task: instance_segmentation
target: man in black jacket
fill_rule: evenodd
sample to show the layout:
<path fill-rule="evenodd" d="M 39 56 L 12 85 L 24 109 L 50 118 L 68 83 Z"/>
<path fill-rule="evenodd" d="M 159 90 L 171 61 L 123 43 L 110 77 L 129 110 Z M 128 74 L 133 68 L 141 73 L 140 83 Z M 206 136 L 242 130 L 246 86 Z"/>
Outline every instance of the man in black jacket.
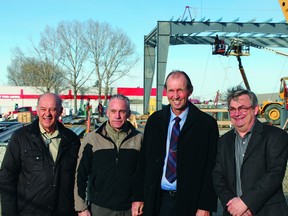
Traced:
<path fill-rule="evenodd" d="M 77 159 L 77 155 L 80 145 L 80 140 L 75 133 L 63 126 L 58 119 L 62 112 L 62 102 L 57 94 L 47 93 L 39 96 L 37 108 L 38 117 L 33 123 L 18 130 L 13 134 L 8 144 L 2 164 L 0 174 L 1 203 L 2 207 L 2 216 L 69 216 L 77 215 L 74 209 L 74 200 L 73 191 Z"/>
<path fill-rule="evenodd" d="M 144 201 L 144 207 L 143 211 L 145 216 L 210 216 L 212 211 L 216 211 L 217 205 L 217 198 L 213 187 L 211 174 L 215 161 L 217 146 L 217 142 L 219 134 L 216 120 L 209 115 L 199 110 L 196 106 L 189 102 L 189 97 L 193 91 L 193 87 L 190 79 L 186 73 L 182 71 L 172 71 L 167 77 L 164 86 L 169 102 L 163 109 L 155 112 L 149 117 L 145 127 L 143 143 L 140 153 L 139 167 L 137 171 L 138 186 L 135 192 L 134 201 Z M 179 127 L 177 143 L 175 147 L 175 138 L 177 138 L 177 128 L 173 126 L 178 124 Z M 134 204 L 135 210 L 138 207 Z"/>
<path fill-rule="evenodd" d="M 259 106 L 257 97 L 254 93 L 240 86 L 236 86 L 228 90 L 227 95 L 227 103 L 230 116 L 234 128 L 222 136 L 219 140 L 218 151 L 215 168 L 212 174 L 215 190 L 223 206 L 224 211 L 222 216 L 239 216 L 237 215 L 246 216 L 288 216 L 288 207 L 283 192 L 282 183 L 286 169 L 288 154 L 288 137 L 287 133 L 279 128 L 261 123 L 257 118 Z"/>

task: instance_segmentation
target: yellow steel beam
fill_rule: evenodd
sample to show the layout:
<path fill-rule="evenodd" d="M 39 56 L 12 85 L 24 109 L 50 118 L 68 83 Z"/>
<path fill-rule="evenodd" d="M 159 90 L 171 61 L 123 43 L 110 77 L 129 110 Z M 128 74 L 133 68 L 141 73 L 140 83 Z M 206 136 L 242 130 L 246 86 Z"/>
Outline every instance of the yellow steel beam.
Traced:
<path fill-rule="evenodd" d="M 282 10 L 284 16 L 286 20 L 287 23 L 288 21 L 288 0 L 278 0 L 279 3 Z"/>

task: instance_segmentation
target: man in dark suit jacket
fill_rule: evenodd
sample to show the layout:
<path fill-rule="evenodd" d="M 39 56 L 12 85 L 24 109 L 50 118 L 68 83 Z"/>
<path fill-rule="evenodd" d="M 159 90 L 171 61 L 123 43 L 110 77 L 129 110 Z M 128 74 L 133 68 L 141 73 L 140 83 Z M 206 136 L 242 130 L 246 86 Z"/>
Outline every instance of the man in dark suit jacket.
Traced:
<path fill-rule="evenodd" d="M 233 129 L 222 136 L 219 140 L 218 151 L 216 163 L 213 173 L 213 180 L 216 192 L 219 197 L 224 209 L 224 215 L 242 216 L 288 216 L 288 210 L 282 188 L 282 182 L 285 174 L 288 152 L 288 136 L 286 132 L 273 126 L 266 125 L 257 120 L 258 108 L 259 110 L 257 96 L 252 92 L 244 89 L 240 86 L 228 90 L 227 102 L 232 124 L 235 125 Z"/>
<path fill-rule="evenodd" d="M 174 216 L 185 215 L 209 216 L 211 211 L 216 211 L 217 205 L 217 198 L 213 186 L 211 173 L 215 164 L 215 160 L 217 149 L 217 142 L 219 135 L 218 128 L 216 120 L 209 115 L 201 111 L 188 100 L 193 91 L 193 87 L 189 78 L 185 72 L 181 71 L 173 71 L 166 77 L 165 88 L 170 105 L 166 106 L 161 110 L 154 113 L 150 116 L 145 127 L 144 140 L 140 154 L 140 166 L 138 170 L 138 192 L 139 196 L 134 197 L 134 201 L 139 201 L 143 200 L 143 183 L 144 185 L 144 216 Z M 172 183 L 168 181 L 165 175 L 168 154 L 169 150 L 170 136 L 175 117 L 180 117 L 180 133 L 177 144 L 177 164 L 176 169 L 177 179 Z M 135 210 L 137 213 L 137 206 L 133 206 Z"/>

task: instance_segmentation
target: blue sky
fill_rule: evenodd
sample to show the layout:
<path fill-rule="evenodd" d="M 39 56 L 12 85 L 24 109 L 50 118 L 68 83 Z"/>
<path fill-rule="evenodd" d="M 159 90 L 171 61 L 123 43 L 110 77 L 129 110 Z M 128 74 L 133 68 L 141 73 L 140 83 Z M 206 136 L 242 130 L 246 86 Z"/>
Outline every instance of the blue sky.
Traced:
<path fill-rule="evenodd" d="M 275 22 L 285 20 L 277 0 L 244 0 L 240 1 L 234 0 L 221 0 L 215 1 L 209 0 L 176 0 L 148 0 L 142 1 L 122 0 L 68 0 L 25 0 L 14 0 L 12 1 L 2 1 L 0 9 L 0 82 L 2 86 L 7 84 L 7 67 L 10 63 L 11 50 L 17 46 L 26 51 L 30 45 L 30 38 L 37 42 L 40 34 L 44 29 L 46 25 L 54 27 L 61 21 L 84 21 L 90 19 L 101 22 L 106 22 L 115 27 L 122 29 L 135 43 L 137 52 L 140 58 L 140 62 L 131 72 L 131 76 L 116 82 L 115 87 L 143 87 L 143 45 L 144 36 L 150 33 L 160 20 L 169 20 L 173 17 L 176 19 L 183 16 L 186 6 L 190 6 L 191 15 L 199 21 L 203 16 L 214 21 L 222 17 L 222 21 L 231 21 L 239 17 L 241 21 L 248 21 L 256 17 L 258 21 L 265 21 L 272 17 Z M 167 73 L 174 69 L 184 70 L 188 73 L 194 86 L 193 97 L 214 98 L 216 91 L 225 92 L 227 88 L 241 83 L 242 79 L 238 67 L 238 63 L 235 57 L 211 56 L 211 46 L 205 45 L 184 45 L 180 46 L 170 46 L 167 67 Z M 281 76 L 288 76 L 287 67 L 287 58 L 270 52 L 251 48 L 251 56 L 241 58 L 251 89 L 257 93 L 263 93 L 278 92 Z"/>

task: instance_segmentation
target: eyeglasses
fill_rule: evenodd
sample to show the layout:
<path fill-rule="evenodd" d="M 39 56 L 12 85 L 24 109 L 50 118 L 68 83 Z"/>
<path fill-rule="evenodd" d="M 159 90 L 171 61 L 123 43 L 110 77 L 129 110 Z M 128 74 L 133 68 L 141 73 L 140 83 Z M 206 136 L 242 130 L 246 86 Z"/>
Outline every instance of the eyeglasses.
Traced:
<path fill-rule="evenodd" d="M 228 109 L 229 113 L 233 115 L 234 114 L 235 114 L 237 110 L 239 113 L 245 113 L 251 108 L 253 107 L 251 106 L 247 107 L 243 106 L 241 106 L 237 108 L 231 107 Z"/>

